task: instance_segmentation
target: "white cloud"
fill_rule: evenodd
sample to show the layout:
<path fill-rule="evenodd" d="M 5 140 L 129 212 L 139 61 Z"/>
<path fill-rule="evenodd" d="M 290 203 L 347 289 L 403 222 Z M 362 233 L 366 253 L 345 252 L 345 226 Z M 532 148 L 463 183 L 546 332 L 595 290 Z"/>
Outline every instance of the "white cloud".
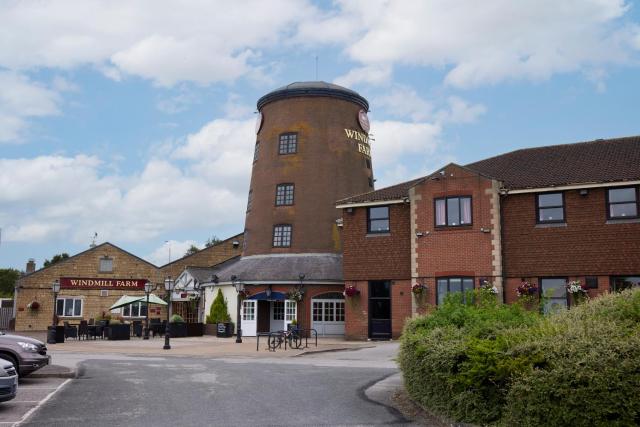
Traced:
<path fill-rule="evenodd" d="M 442 130 L 440 125 L 429 123 L 413 123 L 387 120 L 385 121 L 373 121 L 371 132 L 375 140 L 371 142 L 374 165 L 377 170 L 384 169 L 396 164 L 404 157 L 409 156 L 413 157 L 428 156 L 434 153 L 438 146 L 440 137 Z"/>
<path fill-rule="evenodd" d="M 385 92 L 384 95 L 375 98 L 373 104 L 384 109 L 390 115 L 396 117 L 408 117 L 415 122 L 426 120 L 432 117 L 433 107 L 432 103 L 427 101 L 417 94 L 417 92 L 411 88 L 406 86 L 397 86 Z"/>
<path fill-rule="evenodd" d="M 359 83 L 365 83 L 375 85 L 380 85 L 389 82 L 392 74 L 392 69 L 390 65 L 382 64 L 384 65 L 373 65 L 355 68 L 350 70 L 347 74 L 337 77 L 333 83 L 346 87 L 351 87 Z"/>
<path fill-rule="evenodd" d="M 388 79 L 373 79 L 359 70 L 374 69 L 386 69 L 398 65 L 413 65 L 449 69 L 444 80 L 449 85 L 462 88 L 511 80 L 544 80 L 558 73 L 575 72 L 587 67 L 634 62 L 635 54 L 633 46 L 638 46 L 638 25 L 622 22 L 622 18 L 631 6 L 623 0 L 574 0 L 559 2 L 555 0 L 514 1 L 508 0 L 490 0 L 482 2 L 468 0 L 455 2 L 445 1 L 415 2 L 397 1 L 378 2 L 375 6 L 366 1 L 338 2 L 339 12 L 315 24 L 315 32 L 321 34 L 331 33 L 332 27 L 343 28 L 335 21 L 346 22 L 360 31 L 339 31 L 328 39 L 333 44 L 336 34 L 341 36 L 345 51 L 350 58 L 361 64 L 340 80 L 346 82 L 386 83 Z M 306 31 L 298 35 L 304 39 L 314 40 Z"/>
<path fill-rule="evenodd" d="M 40 67 L 67 69 L 85 65 L 92 65 L 109 77 L 118 80 L 124 75 L 134 75 L 148 79 L 161 86 L 170 86 L 182 81 L 191 81 L 203 84 L 234 80 L 245 75 L 256 76 L 256 68 L 250 63 L 260 49 L 276 46 L 317 12 L 315 7 L 304 1 L 280 0 L 265 2 L 259 0 L 212 2 L 183 2 L 179 4 L 162 4 L 153 0 L 129 1 L 70 0 L 52 1 L 25 0 L 20 2 L 5 2 L 0 5 L 0 66 L 16 70 L 34 69 Z"/>
<path fill-rule="evenodd" d="M 436 121 L 443 123 L 473 123 L 482 115 L 487 111 L 486 107 L 481 104 L 470 104 L 466 101 L 456 96 L 452 96 L 447 99 L 447 105 L 448 106 L 436 113 Z"/>
<path fill-rule="evenodd" d="M 50 89 L 39 83 L 33 81 L 23 75 L 10 71 L 0 71 L 0 143 L 20 140 L 27 127 L 27 118 L 49 116 L 59 114 L 59 104 L 61 100 L 57 92 Z"/>
<path fill-rule="evenodd" d="M 253 141 L 246 136 L 253 133 L 253 119 L 241 121 L 219 119 L 213 121 L 181 142 L 173 143 L 173 148 L 161 147 L 164 151 L 162 157 L 152 157 L 139 174 L 122 175 L 109 169 L 108 165 L 97 157 L 83 156 L 42 156 L 26 159 L 0 159 L 0 205 L 4 207 L 0 212 L 5 241 L 38 242 L 59 239 L 65 239 L 75 243 L 86 243 L 87 237 L 97 230 L 101 240 L 114 240 L 125 242 L 143 241 L 163 234 L 199 228 L 214 231 L 217 227 L 240 226 L 243 219 L 252 158 Z"/>

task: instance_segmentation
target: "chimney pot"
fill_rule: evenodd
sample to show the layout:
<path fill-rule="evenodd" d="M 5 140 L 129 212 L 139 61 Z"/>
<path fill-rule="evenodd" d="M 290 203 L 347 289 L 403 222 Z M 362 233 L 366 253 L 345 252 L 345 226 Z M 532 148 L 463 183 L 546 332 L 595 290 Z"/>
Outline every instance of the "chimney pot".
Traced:
<path fill-rule="evenodd" d="M 36 267 L 35 259 L 31 258 L 30 258 L 27 263 L 26 266 L 26 272 L 27 274 L 32 273 L 35 271 Z"/>

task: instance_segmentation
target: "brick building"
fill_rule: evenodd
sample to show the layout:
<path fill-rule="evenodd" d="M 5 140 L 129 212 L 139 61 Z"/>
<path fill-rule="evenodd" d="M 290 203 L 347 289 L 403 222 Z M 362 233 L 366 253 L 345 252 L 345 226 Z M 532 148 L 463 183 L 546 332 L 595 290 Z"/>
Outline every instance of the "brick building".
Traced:
<path fill-rule="evenodd" d="M 78 322 L 82 320 L 95 319 L 103 313 L 110 313 L 109 308 L 122 296 L 144 296 L 144 283 L 148 281 L 156 284 L 157 288 L 154 292 L 163 298 L 165 294 L 163 283 L 166 277 L 170 276 L 174 278 L 188 265 L 211 266 L 239 255 L 243 238 L 241 234 L 160 267 L 154 265 L 108 242 L 96 246 L 49 266 L 36 270 L 34 261 L 30 260 L 27 266 L 26 274 L 16 282 L 15 297 L 15 331 L 44 330 L 52 323 L 54 307 L 52 284 L 55 280 L 60 281 L 61 287 L 56 303 L 57 314 L 60 321 Z M 178 289 L 172 297 L 172 312 L 180 314 L 188 320 L 196 321 L 200 316 L 188 302 L 189 289 Z M 145 307 L 135 303 L 135 307 L 126 307 L 111 313 L 123 315 L 127 321 L 145 318 Z M 149 306 L 149 317 L 165 318 L 166 314 L 165 308 L 159 305 Z M 33 310 L 35 301 L 38 308 Z"/>
<path fill-rule="evenodd" d="M 257 103 L 259 113 L 256 125 L 256 140 L 245 222 L 244 245 L 242 256 L 232 262 L 206 270 L 188 268 L 180 279 L 185 282 L 199 282 L 206 288 L 206 308 L 220 288 L 229 304 L 232 321 L 237 324 L 238 293 L 234 285 L 244 286 L 246 296 L 241 303 L 241 326 L 244 335 L 283 330 L 294 320 L 303 328 L 315 328 L 320 335 L 343 335 L 345 322 L 344 284 L 342 270 L 342 250 L 339 223 L 340 214 L 335 208 L 335 200 L 373 190 L 373 177 L 368 136 L 368 101 L 357 93 L 346 88 L 324 82 L 297 82 L 273 91 L 260 98 Z"/>
<path fill-rule="evenodd" d="M 425 177 L 338 201 L 337 206 L 343 213 L 344 278 L 346 286 L 353 286 L 360 293 L 347 301 L 346 336 L 354 339 L 399 337 L 406 318 L 438 305 L 448 293 L 475 288 L 486 282 L 494 284 L 505 302 L 516 300 L 516 288 L 524 280 L 536 283 L 545 295 L 551 295 L 549 305 L 567 305 L 569 301 L 564 286 L 568 280 L 579 280 L 588 285 L 591 296 L 640 284 L 640 136 L 520 150 L 463 166 L 450 164 Z M 418 295 L 412 294 L 412 285 L 424 291 Z"/>

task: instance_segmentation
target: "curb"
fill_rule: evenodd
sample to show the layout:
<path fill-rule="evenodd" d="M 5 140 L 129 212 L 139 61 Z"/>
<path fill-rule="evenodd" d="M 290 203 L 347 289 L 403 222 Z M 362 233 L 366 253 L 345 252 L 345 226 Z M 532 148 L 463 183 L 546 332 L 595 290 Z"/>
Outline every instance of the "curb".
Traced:
<path fill-rule="evenodd" d="M 323 353 L 335 352 L 344 351 L 353 351 L 368 348 L 373 348 L 376 346 L 370 346 L 354 347 L 351 346 L 347 347 L 343 347 L 327 349 L 311 350 L 306 350 L 291 357 L 299 357 L 307 355 Z"/>
<path fill-rule="evenodd" d="M 34 372 L 27 376 L 27 378 L 76 378 L 77 374 L 76 370 L 69 369 L 69 368 L 58 365 L 49 365 L 46 367 L 44 367 L 39 370 Z"/>

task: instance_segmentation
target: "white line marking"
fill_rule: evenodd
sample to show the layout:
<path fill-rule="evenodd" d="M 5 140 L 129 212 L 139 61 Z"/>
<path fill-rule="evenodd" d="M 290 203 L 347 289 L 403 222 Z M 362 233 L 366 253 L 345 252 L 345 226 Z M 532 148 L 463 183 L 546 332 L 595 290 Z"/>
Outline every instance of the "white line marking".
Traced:
<path fill-rule="evenodd" d="M 15 403 L 37 403 L 40 401 L 21 401 L 13 400 L 10 402 Z"/>
<path fill-rule="evenodd" d="M 33 413 L 50 399 L 56 392 L 64 387 L 67 383 L 71 381 L 71 379 L 67 379 L 54 390 L 50 393 L 34 407 L 24 414 L 22 418 L 17 422 L 13 425 L 17 427 L 27 420 Z"/>

